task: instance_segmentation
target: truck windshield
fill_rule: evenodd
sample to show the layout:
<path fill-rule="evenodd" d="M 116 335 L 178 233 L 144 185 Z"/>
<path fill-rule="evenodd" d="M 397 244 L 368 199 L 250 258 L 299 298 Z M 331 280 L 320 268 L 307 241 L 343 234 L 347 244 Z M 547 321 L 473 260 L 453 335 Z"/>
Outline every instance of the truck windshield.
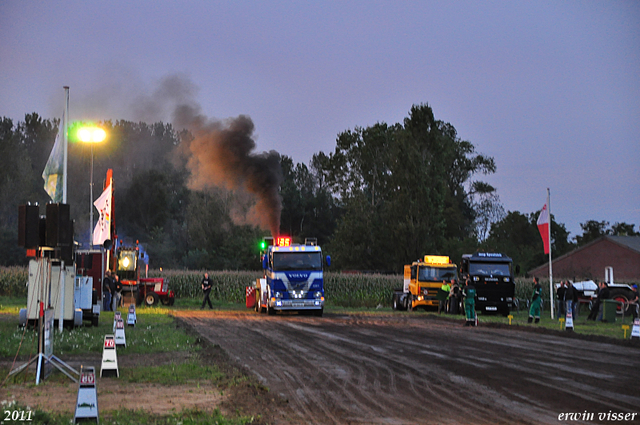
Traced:
<path fill-rule="evenodd" d="M 481 263 L 471 263 L 469 266 L 469 275 L 488 276 L 510 276 L 510 263 L 487 263 L 483 262 Z"/>
<path fill-rule="evenodd" d="M 442 268 L 423 266 L 419 266 L 418 280 L 420 281 L 427 282 L 440 281 L 440 282 L 444 280 L 449 281 L 452 279 L 457 279 L 457 271 L 456 267 Z"/>
<path fill-rule="evenodd" d="M 273 271 L 296 270 L 322 270 L 322 258 L 320 252 L 275 252 L 273 258 Z"/>

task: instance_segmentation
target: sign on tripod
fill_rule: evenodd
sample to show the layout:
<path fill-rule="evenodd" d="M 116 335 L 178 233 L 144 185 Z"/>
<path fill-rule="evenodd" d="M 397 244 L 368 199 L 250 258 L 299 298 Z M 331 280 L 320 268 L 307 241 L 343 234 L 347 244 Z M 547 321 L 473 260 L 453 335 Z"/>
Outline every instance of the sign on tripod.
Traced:
<path fill-rule="evenodd" d="M 99 421 L 98 406 L 96 385 L 95 370 L 93 367 L 81 367 L 81 368 L 75 413 L 74 418 L 74 423 L 78 423 L 78 419 L 90 419 L 95 418 L 97 423 Z"/>
<path fill-rule="evenodd" d="M 137 321 L 135 305 L 131 304 L 129 307 L 127 323 L 128 326 L 135 326 L 135 325 Z"/>
<path fill-rule="evenodd" d="M 126 340 L 124 326 L 124 321 L 121 319 L 117 321 L 116 325 L 115 338 L 115 342 L 116 346 L 122 346 L 126 347 Z"/>
<path fill-rule="evenodd" d="M 115 339 L 113 335 L 105 335 L 103 347 L 103 352 L 100 376 L 114 376 L 119 377 L 118 363 L 117 358 Z"/>

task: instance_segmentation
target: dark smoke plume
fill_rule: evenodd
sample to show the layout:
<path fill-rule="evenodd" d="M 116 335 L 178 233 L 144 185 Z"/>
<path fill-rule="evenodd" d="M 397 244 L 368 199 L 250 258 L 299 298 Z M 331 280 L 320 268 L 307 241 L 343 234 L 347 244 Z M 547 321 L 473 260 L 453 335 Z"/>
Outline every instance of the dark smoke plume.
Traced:
<path fill-rule="evenodd" d="M 254 195 L 257 201 L 250 215 L 258 225 L 271 231 L 273 236 L 277 236 L 279 232 L 281 211 L 282 207 L 278 189 L 283 180 L 279 154 L 275 151 L 254 153 L 256 146 L 253 136 L 254 125 L 250 117 L 243 115 L 223 121 L 209 119 L 201 114 L 198 105 L 179 105 L 174 112 L 174 125 L 178 128 L 185 128 L 191 132 L 193 139 L 182 141 L 181 151 L 187 160 L 187 165 L 191 172 L 190 188 L 195 189 L 202 189 L 210 185 L 223 186 L 229 189 L 245 191 Z"/>

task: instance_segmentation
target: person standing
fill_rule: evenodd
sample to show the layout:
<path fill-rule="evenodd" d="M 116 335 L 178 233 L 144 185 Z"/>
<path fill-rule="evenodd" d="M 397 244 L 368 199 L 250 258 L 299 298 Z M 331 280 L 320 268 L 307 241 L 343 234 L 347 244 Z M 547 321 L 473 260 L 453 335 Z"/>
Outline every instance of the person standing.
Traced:
<path fill-rule="evenodd" d="M 111 281 L 111 271 L 107 270 L 103 279 L 102 289 L 103 295 L 103 311 L 111 311 L 111 287 L 110 289 Z"/>
<path fill-rule="evenodd" d="M 564 299 L 567 288 L 567 284 L 565 281 L 561 281 L 561 283 L 556 292 L 557 293 L 558 311 L 558 317 L 564 316 L 565 314 L 565 304 Z"/>
<path fill-rule="evenodd" d="M 571 311 L 573 320 L 577 319 L 576 318 L 576 309 L 578 301 L 578 294 L 571 281 L 567 281 L 567 285 L 564 294 L 564 301 L 566 308 L 566 312 L 565 314 Z"/>
<path fill-rule="evenodd" d="M 438 314 L 440 314 L 444 311 L 446 314 L 450 290 L 451 290 L 451 286 L 444 280 L 438 293 Z"/>
<path fill-rule="evenodd" d="M 115 275 L 114 275 L 110 273 L 110 282 L 111 304 L 111 311 L 116 311 L 118 306 L 117 293 Z"/>
<path fill-rule="evenodd" d="M 528 323 L 532 323 L 535 317 L 535 324 L 539 323 L 540 319 L 541 301 L 542 300 L 541 295 L 541 285 L 540 285 L 537 277 L 534 277 L 533 283 L 534 287 L 530 305 L 530 309 L 529 314 Z"/>
<path fill-rule="evenodd" d="M 112 277 L 115 282 L 114 286 L 115 290 L 112 294 L 114 309 L 112 310 L 116 311 L 118 307 L 120 307 L 122 295 L 121 295 L 123 287 L 118 275 L 114 273 Z"/>
<path fill-rule="evenodd" d="M 202 282 L 202 289 L 204 293 L 204 298 L 202 304 L 201 309 L 204 309 L 205 305 L 205 303 L 208 303 L 210 309 L 214 309 L 213 308 L 211 301 L 209 297 L 212 287 L 212 281 L 209 277 L 208 273 L 205 273 Z"/>
<path fill-rule="evenodd" d="M 639 311 L 640 309 L 638 291 L 638 287 L 636 284 L 632 285 L 632 290 L 633 290 L 629 303 L 633 318 L 635 319 L 639 317 Z"/>
<path fill-rule="evenodd" d="M 460 305 L 461 293 L 460 288 L 456 280 L 452 280 L 452 284 L 449 299 L 449 310 L 450 314 L 454 314 L 455 315 L 460 314 Z"/>
<path fill-rule="evenodd" d="M 463 290 L 465 312 L 466 318 L 465 326 L 475 326 L 476 322 L 475 309 L 475 304 L 476 290 L 475 286 L 471 284 L 470 280 L 467 278 L 465 282 L 465 286 Z"/>
<path fill-rule="evenodd" d="M 602 319 L 602 300 L 607 299 L 609 295 L 609 291 L 607 285 L 602 281 L 598 283 L 599 288 L 597 294 L 596 299 L 592 306 L 591 311 L 587 319 L 588 320 L 592 320 L 594 321 Z"/>

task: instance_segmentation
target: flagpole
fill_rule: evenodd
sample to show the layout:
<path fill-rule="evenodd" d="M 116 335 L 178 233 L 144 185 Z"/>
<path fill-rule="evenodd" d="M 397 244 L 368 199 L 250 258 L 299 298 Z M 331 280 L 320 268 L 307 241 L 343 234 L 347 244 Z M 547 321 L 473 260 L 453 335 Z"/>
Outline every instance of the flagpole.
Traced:
<path fill-rule="evenodd" d="M 62 203 L 65 204 L 67 203 L 67 179 L 68 171 L 67 173 L 68 155 L 68 134 L 69 100 L 69 87 L 64 85 L 65 95 L 65 113 L 63 119 L 63 173 L 63 190 Z"/>
<path fill-rule="evenodd" d="M 549 218 L 548 232 L 549 248 L 548 260 L 549 262 L 549 276 L 550 298 L 550 309 L 551 319 L 554 319 L 554 310 L 555 306 L 554 301 L 553 280 L 552 265 L 552 254 L 551 231 L 551 222 L 550 195 L 550 190 L 551 189 L 547 188 L 547 203 Z"/>

